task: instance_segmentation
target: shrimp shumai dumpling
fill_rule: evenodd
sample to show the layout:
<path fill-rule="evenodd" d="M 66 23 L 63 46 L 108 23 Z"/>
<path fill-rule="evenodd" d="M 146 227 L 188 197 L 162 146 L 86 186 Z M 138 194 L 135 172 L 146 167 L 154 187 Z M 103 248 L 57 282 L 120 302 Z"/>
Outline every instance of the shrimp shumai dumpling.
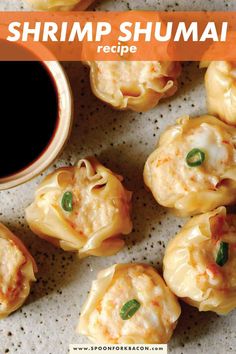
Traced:
<path fill-rule="evenodd" d="M 182 229 L 179 234 L 172 239 L 168 245 L 164 258 L 164 277 L 167 284 L 172 291 L 186 302 L 196 307 L 201 311 L 213 311 L 219 314 L 226 314 L 230 311 L 236 308 L 236 215 L 226 215 L 226 211 L 225 207 L 221 207 L 211 212 L 192 218 Z"/>
<path fill-rule="evenodd" d="M 85 335 L 93 342 L 97 343 L 126 344 L 130 343 L 137 344 L 159 344 L 167 343 L 170 339 L 175 328 L 181 311 L 177 298 L 173 295 L 155 269 L 147 265 L 141 264 L 117 264 L 100 272 L 97 278 L 92 284 L 91 292 L 83 308 L 77 329 L 78 333 Z"/>
<path fill-rule="evenodd" d="M 78 5 L 78 10 L 84 10 L 94 1 L 92 0 L 26 0 L 27 4 L 28 3 L 34 8 L 38 10 L 55 11 L 68 11 L 72 9 L 77 5 Z"/>
<path fill-rule="evenodd" d="M 0 319 L 6 317 L 20 307 L 29 295 L 31 282 L 36 280 L 34 274 L 37 270 L 37 267 L 31 255 L 19 239 L 6 227 L 0 223 Z"/>
<path fill-rule="evenodd" d="M 176 62 L 142 61 L 92 61 L 86 62 L 90 67 L 90 79 L 93 92 L 98 98 L 108 103 L 118 109 L 130 109 L 134 111 L 147 111 L 157 105 L 160 99 L 171 96 L 177 91 L 177 79 L 180 75 L 181 69 L 180 63 Z"/>
<path fill-rule="evenodd" d="M 178 120 L 176 125 L 169 128 L 162 134 L 158 148 L 148 157 L 144 170 L 144 181 L 148 188 L 152 191 L 153 195 L 159 204 L 174 210 L 177 215 L 184 216 L 192 215 L 210 211 L 221 205 L 228 205 L 236 201 L 236 129 L 228 125 L 216 118 L 212 116 L 205 115 L 200 117 L 189 119 L 189 117 L 183 117 Z"/>
<path fill-rule="evenodd" d="M 205 77 L 205 85 L 206 89 L 207 97 L 208 110 L 211 114 L 219 116 L 222 120 L 229 124 L 236 125 L 236 62 L 218 61 L 214 61 L 209 64 Z"/>
<path fill-rule="evenodd" d="M 75 167 L 66 167 L 58 169 L 46 177 L 36 190 L 34 202 L 26 209 L 26 218 L 29 225 L 33 232 L 65 250 L 78 251 L 81 258 L 90 255 L 101 256 L 111 255 L 116 253 L 123 247 L 124 242 L 121 236 L 122 234 L 126 235 L 132 231 L 132 223 L 130 218 L 131 198 L 131 193 L 124 188 L 121 182 L 122 178 L 103 166 L 94 158 L 81 159 Z"/>

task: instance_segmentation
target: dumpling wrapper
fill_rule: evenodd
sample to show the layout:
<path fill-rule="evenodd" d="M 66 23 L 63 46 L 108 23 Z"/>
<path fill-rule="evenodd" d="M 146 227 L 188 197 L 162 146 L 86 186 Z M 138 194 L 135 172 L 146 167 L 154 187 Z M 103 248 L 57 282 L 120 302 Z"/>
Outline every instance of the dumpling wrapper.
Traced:
<path fill-rule="evenodd" d="M 0 319 L 4 318 L 21 307 L 24 302 L 29 295 L 31 282 L 36 280 L 34 275 L 37 271 L 37 267 L 35 261 L 21 241 L 6 227 L 0 223 Z"/>
<path fill-rule="evenodd" d="M 126 190 L 121 183 L 122 178 L 103 166 L 94 158 L 81 159 L 75 167 L 65 167 L 57 170 L 46 177 L 36 190 L 34 202 L 26 209 L 26 219 L 32 231 L 41 237 L 49 241 L 67 251 L 78 251 L 81 258 L 89 255 L 102 256 L 112 255 L 118 252 L 124 245 L 124 241 L 121 235 L 129 234 L 132 230 L 132 223 L 130 217 L 131 201 L 132 193 Z M 69 212 L 64 211 L 61 204 L 64 193 L 71 190 L 73 197 L 73 210 Z"/>
<path fill-rule="evenodd" d="M 205 77 L 205 84 L 207 97 L 207 101 L 208 109 L 209 113 L 218 116 L 222 120 L 229 124 L 236 125 L 236 62 L 218 61 L 213 61 L 208 64 L 208 66 Z"/>
<path fill-rule="evenodd" d="M 181 71 L 180 63 L 176 62 L 142 61 L 89 61 L 85 63 L 90 67 L 90 79 L 92 91 L 98 98 L 114 107 L 118 109 L 130 109 L 134 111 L 143 112 L 147 111 L 155 107 L 158 103 L 160 99 L 174 95 L 178 86 L 177 79 L 180 75 Z"/>
<path fill-rule="evenodd" d="M 236 215 L 226 215 L 225 207 L 221 207 L 211 212 L 192 218 L 168 244 L 164 258 L 164 279 L 171 290 L 180 298 L 189 304 L 196 307 L 201 311 L 213 311 L 219 314 L 226 314 L 231 311 L 236 307 Z M 228 260 L 223 266 L 219 266 L 216 262 L 216 258 L 221 240 L 229 244 Z"/>
<path fill-rule="evenodd" d="M 91 291 L 82 311 L 77 329 L 77 332 L 88 337 L 92 342 L 108 344 L 112 343 L 131 344 L 153 344 L 166 343 L 169 341 L 176 326 L 181 310 L 177 299 L 166 286 L 163 280 L 154 268 L 150 266 L 142 264 L 117 264 L 99 272 L 97 280 L 93 281 Z M 131 318 L 127 320 L 123 320 L 120 316 L 120 310 L 125 303 L 133 299 L 137 300 L 141 306 Z"/>
<path fill-rule="evenodd" d="M 28 3 L 35 9 L 37 10 L 50 11 L 67 11 L 72 10 L 75 6 L 77 11 L 81 11 L 85 10 L 95 1 L 93 0 L 24 0 Z"/>
<path fill-rule="evenodd" d="M 219 206 L 233 204 L 236 200 L 236 151 L 235 147 L 236 139 L 236 129 L 226 124 L 213 116 L 206 115 L 199 117 L 190 119 L 186 116 L 177 120 L 177 124 L 168 128 L 161 136 L 158 147 L 147 159 L 144 170 L 144 180 L 146 185 L 151 191 L 154 197 L 159 204 L 172 209 L 177 215 L 182 216 L 194 215 L 212 210 Z M 205 160 L 199 167 L 189 167 L 186 162 L 186 156 L 193 148 L 197 148 L 204 152 L 205 156 Z"/>

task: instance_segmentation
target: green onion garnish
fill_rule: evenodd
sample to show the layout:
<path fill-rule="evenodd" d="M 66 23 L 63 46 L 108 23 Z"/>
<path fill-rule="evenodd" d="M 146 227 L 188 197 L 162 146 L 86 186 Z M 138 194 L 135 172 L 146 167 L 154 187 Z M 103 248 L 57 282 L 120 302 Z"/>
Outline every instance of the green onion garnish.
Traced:
<path fill-rule="evenodd" d="M 195 167 L 199 166 L 204 162 L 205 158 L 205 153 L 199 149 L 198 148 L 194 148 L 187 154 L 186 158 L 186 162 L 189 167 Z"/>
<path fill-rule="evenodd" d="M 141 305 L 140 304 L 136 299 L 132 299 L 123 305 L 120 311 L 120 316 L 123 320 L 127 320 L 129 319 L 137 312 Z"/>
<path fill-rule="evenodd" d="M 228 243 L 222 242 L 221 241 L 220 245 L 216 258 L 216 263 L 220 266 L 222 267 L 228 260 Z"/>
<path fill-rule="evenodd" d="M 64 210 L 68 212 L 71 212 L 73 209 L 73 196 L 72 192 L 68 191 L 69 192 L 65 192 L 63 196 L 61 201 L 61 205 Z"/>

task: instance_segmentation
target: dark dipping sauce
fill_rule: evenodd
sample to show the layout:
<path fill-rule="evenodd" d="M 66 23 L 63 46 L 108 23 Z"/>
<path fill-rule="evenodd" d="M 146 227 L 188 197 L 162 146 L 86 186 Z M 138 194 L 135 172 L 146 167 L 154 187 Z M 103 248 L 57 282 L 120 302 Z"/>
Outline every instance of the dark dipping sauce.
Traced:
<path fill-rule="evenodd" d="M 57 126 L 58 116 L 58 95 L 54 80 L 45 65 L 39 61 L 13 62 L 0 61 L 1 82 L 0 85 L 1 116 L 0 153 L 0 178 L 14 174 L 27 167 L 39 157 L 46 149 L 54 135 Z"/>

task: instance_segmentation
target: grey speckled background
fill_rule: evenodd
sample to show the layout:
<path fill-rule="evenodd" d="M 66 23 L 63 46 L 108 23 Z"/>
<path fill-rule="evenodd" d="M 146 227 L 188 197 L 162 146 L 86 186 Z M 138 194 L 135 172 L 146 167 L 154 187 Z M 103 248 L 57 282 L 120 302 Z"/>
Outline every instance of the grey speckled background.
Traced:
<path fill-rule="evenodd" d="M 42 176 L 22 186 L 8 191 L 0 192 L 0 219 L 21 237 L 30 249 L 39 266 L 38 281 L 33 285 L 31 294 L 25 306 L 7 319 L 0 322 L 0 353 L 39 354 L 67 354 L 69 343 L 87 343 L 86 339 L 74 334 L 81 306 L 85 299 L 91 283 L 99 270 L 116 262 L 126 262 L 135 261 L 148 262 L 160 269 L 165 246 L 169 238 L 175 234 L 183 220 L 176 219 L 155 203 L 151 195 L 143 189 L 142 170 L 146 158 L 153 149 L 162 130 L 179 116 L 184 114 L 197 115 L 206 112 L 203 82 L 203 72 L 199 71 L 196 63 L 188 63 L 184 64 L 180 88 L 176 96 L 163 102 L 155 109 L 145 114 L 115 111 L 96 99 L 91 93 L 88 82 L 88 71 L 79 63 L 65 63 L 64 65 L 70 79 L 75 99 L 75 123 L 71 138 L 63 154 L 53 167 L 73 163 L 78 159 L 89 154 L 96 154 L 102 162 L 125 177 L 125 184 L 129 189 L 134 191 L 133 208 L 134 232 L 128 237 L 125 249 L 117 255 L 109 258 L 88 258 L 80 262 L 75 255 L 57 250 L 44 241 L 40 240 L 29 231 L 24 219 L 24 208 L 31 202 L 35 188 Z M 231 313 L 228 317 L 220 317 L 212 313 L 201 313 L 186 305 L 182 305 L 183 312 L 176 330 L 169 346 L 169 353 L 208 354 L 235 353 L 236 341 L 236 312 Z M 98 2 L 96 10 L 154 9 L 159 10 L 236 10 L 236 1 L 223 1 L 213 0 L 191 1 L 165 0 L 111 1 Z M 0 10 L 26 10 L 21 0 L 0 0 Z"/>

